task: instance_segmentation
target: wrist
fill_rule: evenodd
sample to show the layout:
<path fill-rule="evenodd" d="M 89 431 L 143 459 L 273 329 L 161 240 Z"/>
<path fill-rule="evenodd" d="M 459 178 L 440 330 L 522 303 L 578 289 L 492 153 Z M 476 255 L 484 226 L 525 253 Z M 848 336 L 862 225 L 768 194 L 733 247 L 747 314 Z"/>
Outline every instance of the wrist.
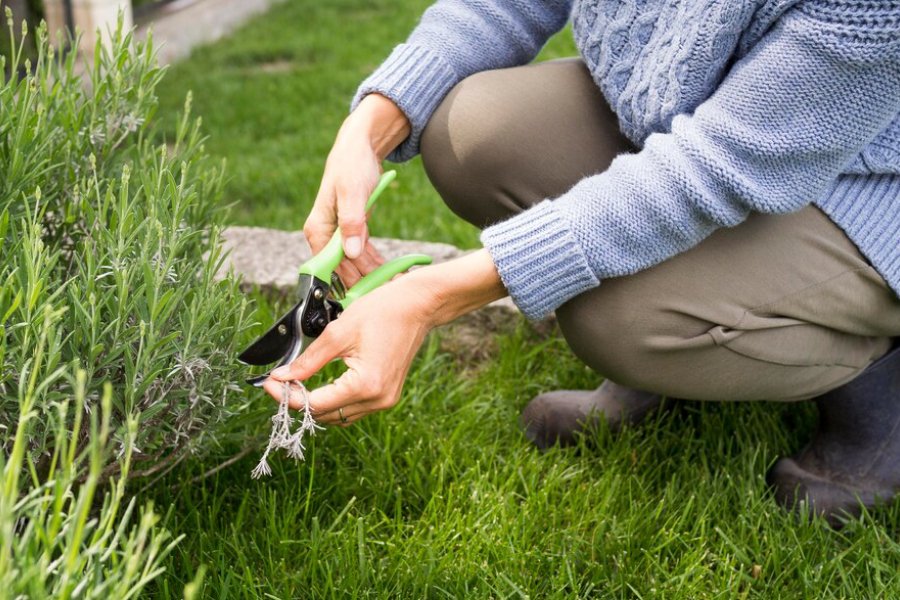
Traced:
<path fill-rule="evenodd" d="M 506 296 L 507 292 L 487 250 L 482 249 L 454 260 L 416 270 L 403 278 L 425 296 L 423 304 L 423 317 L 431 327 L 436 327 L 452 321 L 460 316 Z"/>
<path fill-rule="evenodd" d="M 395 103 L 386 97 L 376 93 L 372 93 L 364 97 L 345 123 L 346 127 L 356 130 L 366 138 L 379 160 L 384 160 L 387 155 L 403 142 L 408 136 L 411 130 L 411 126 L 407 117 Z"/>

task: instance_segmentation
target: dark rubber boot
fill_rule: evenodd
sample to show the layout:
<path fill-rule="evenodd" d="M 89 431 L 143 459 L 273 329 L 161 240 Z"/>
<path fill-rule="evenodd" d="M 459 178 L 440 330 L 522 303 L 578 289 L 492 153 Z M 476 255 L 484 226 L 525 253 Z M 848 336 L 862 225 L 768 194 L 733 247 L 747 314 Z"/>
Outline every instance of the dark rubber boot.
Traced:
<path fill-rule="evenodd" d="M 799 454 L 793 457 L 780 459 L 767 474 L 767 481 L 774 489 L 776 500 L 784 506 L 823 515 L 835 528 L 841 526 L 843 517 L 859 515 L 861 505 L 871 508 L 890 501 L 900 492 L 900 347 L 895 346 L 888 354 L 871 365 L 856 379 L 817 398 L 819 413 L 818 429 L 811 443 Z"/>
<path fill-rule="evenodd" d="M 555 391 L 542 394 L 534 398 L 526 407 L 521 416 L 521 423 L 527 438 L 542 450 L 557 444 L 564 446 L 574 445 L 577 441 L 577 433 L 589 430 L 597 425 L 600 419 L 605 420 L 610 430 L 615 433 L 625 424 L 636 424 L 663 404 L 662 397 L 656 394 L 631 389 L 606 380 L 595 391 Z"/>

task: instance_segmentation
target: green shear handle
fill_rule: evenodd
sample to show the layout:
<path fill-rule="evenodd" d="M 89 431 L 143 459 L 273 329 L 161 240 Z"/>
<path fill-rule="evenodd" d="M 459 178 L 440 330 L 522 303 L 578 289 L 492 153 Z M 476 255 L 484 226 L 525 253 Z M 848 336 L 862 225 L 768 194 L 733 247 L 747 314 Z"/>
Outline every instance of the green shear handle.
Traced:
<path fill-rule="evenodd" d="M 267 331 L 243 351 L 238 358 L 242 363 L 262 366 L 278 361 L 279 365 L 289 364 L 298 357 L 313 340 L 320 335 L 329 322 L 337 318 L 351 303 L 415 265 L 431 264 L 432 260 L 429 256 L 421 254 L 407 255 L 385 263 L 364 277 L 341 298 L 332 279 L 333 272 L 344 257 L 340 232 L 336 231 L 323 250 L 299 268 L 298 302 Z M 370 208 L 382 192 L 397 175 L 393 170 L 384 173 L 367 202 L 366 211 Z M 268 373 L 248 379 L 248 383 L 258 387 L 267 379 Z"/>
<path fill-rule="evenodd" d="M 429 256 L 421 254 L 413 254 L 394 259 L 382 265 L 361 279 L 346 295 L 340 302 L 344 308 L 348 307 L 354 300 L 371 291 L 413 266 L 430 264 L 433 260 Z M 326 282 L 330 281 L 331 275 L 344 257 L 341 235 L 340 230 L 337 230 L 322 251 L 305 263 L 300 268 L 300 275 L 310 275 Z M 370 209 L 385 189 L 396 177 L 396 171 L 391 170 L 384 172 L 366 204 L 366 212 Z"/>
<path fill-rule="evenodd" d="M 353 302 L 391 279 L 398 274 L 403 272 L 416 265 L 426 265 L 432 263 L 432 257 L 422 254 L 410 254 L 392 260 L 382 265 L 364 277 L 351 288 L 339 302 L 345 310 Z"/>

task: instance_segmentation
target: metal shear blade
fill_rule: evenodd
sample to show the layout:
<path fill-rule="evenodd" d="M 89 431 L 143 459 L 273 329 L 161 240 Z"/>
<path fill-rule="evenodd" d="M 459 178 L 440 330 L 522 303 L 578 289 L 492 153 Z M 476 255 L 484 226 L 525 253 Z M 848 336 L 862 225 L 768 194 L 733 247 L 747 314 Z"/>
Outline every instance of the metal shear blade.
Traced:
<path fill-rule="evenodd" d="M 312 340 L 302 333 L 301 322 L 305 301 L 297 304 L 272 327 L 255 342 L 239 355 L 238 360 L 244 364 L 255 365 L 266 365 L 278 361 L 273 369 L 290 363 L 299 356 Z M 264 374 L 247 379 L 247 383 L 259 388 L 269 376 L 270 371 Z"/>

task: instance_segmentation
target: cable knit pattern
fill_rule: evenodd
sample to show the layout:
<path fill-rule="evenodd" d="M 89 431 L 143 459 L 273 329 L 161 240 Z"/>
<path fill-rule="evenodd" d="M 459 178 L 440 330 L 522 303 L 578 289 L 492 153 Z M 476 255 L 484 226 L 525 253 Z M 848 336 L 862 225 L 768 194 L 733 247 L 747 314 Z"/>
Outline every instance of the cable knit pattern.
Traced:
<path fill-rule="evenodd" d="M 571 297 L 602 283 L 602 279 L 630 274 L 660 262 L 699 243 L 716 228 L 739 225 L 751 211 L 784 214 L 814 202 L 847 233 L 895 291 L 900 292 L 900 0 L 761 0 L 742 2 L 719 0 L 580 0 L 572 10 L 576 43 L 593 77 L 619 118 L 622 131 L 642 150 L 617 158 L 606 172 L 585 178 L 562 196 L 485 230 L 482 236 L 514 301 L 530 318 L 541 318 Z M 409 115 L 413 132 L 392 158 L 405 159 L 417 153 L 419 136 L 435 107 L 456 82 L 476 71 L 529 62 L 547 38 L 564 24 L 569 8 L 567 2 L 441 0 L 428 11 L 408 41 L 361 86 L 357 99 L 374 90 L 389 96 Z M 407 59 L 414 52 L 423 58 L 412 66 Z"/>
<path fill-rule="evenodd" d="M 639 0 L 630 2 L 579 2 L 574 13 L 574 29 L 579 49 L 595 80 L 618 117 L 622 132 L 639 146 L 650 133 L 667 131 L 675 115 L 693 110 L 720 81 L 729 60 L 734 54 L 741 34 L 754 14 L 754 3 L 708 2 L 702 17 L 698 16 L 696 2 L 657 2 Z"/>

